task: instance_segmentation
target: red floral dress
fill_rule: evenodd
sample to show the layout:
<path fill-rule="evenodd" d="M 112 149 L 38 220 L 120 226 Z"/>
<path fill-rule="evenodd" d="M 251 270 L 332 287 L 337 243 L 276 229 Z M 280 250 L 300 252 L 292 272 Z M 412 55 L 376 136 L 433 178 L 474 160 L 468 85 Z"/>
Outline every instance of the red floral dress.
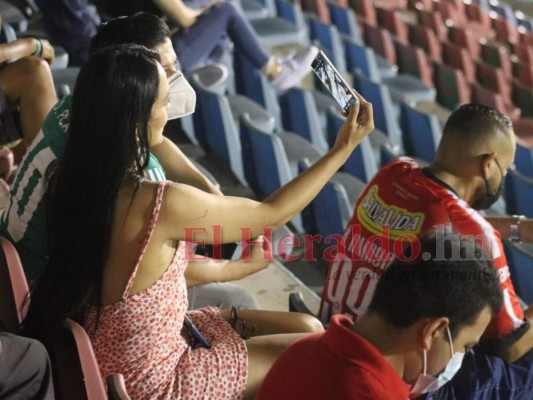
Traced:
<path fill-rule="evenodd" d="M 156 399 L 242 399 L 247 377 L 247 349 L 244 341 L 227 322 L 222 319 L 217 308 L 211 307 L 187 312 L 188 304 L 184 272 L 187 265 L 185 242 L 179 242 L 171 264 L 157 282 L 143 291 L 129 295 L 138 268 L 158 218 L 166 182 L 160 182 L 155 205 L 146 237 L 141 247 L 139 258 L 122 296 L 122 301 L 101 308 L 97 331 L 93 333 L 97 312 L 94 307 L 89 312 L 85 328 L 89 331 L 103 381 L 113 373 L 123 373 L 130 398 L 137 400 Z M 182 330 L 185 314 L 189 317 L 211 344 L 211 349 L 201 348 L 192 348 Z"/>

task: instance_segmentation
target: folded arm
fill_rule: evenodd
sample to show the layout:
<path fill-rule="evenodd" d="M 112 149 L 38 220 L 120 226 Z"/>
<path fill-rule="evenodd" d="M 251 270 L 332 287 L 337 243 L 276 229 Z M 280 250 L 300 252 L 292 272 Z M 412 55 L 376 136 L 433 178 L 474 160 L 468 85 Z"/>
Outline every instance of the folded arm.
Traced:
<path fill-rule="evenodd" d="M 158 159 L 162 166 L 168 179 L 173 181 L 187 184 L 209 193 L 222 195 L 221 191 L 204 175 L 200 171 L 170 139 L 164 138 L 162 143 L 152 148 L 151 151 Z"/>

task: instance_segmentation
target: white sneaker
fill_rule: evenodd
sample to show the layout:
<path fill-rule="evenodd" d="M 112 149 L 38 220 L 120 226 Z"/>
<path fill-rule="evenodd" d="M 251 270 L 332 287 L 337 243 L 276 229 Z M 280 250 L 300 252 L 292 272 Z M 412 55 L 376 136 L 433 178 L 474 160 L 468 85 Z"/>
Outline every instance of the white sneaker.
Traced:
<path fill-rule="evenodd" d="M 282 69 L 279 75 L 270 82 L 279 96 L 289 89 L 297 85 L 311 70 L 311 64 L 320 50 L 315 46 L 312 46 L 308 49 L 296 54 L 292 57 L 283 59 L 281 63 Z"/>

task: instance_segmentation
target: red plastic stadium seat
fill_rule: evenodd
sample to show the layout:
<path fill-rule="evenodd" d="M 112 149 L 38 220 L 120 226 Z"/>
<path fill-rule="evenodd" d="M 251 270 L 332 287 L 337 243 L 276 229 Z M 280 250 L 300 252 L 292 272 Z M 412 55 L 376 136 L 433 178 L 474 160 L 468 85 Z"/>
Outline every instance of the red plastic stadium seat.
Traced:
<path fill-rule="evenodd" d="M 366 44 L 372 48 L 375 52 L 385 58 L 390 64 L 395 65 L 396 63 L 396 56 L 393 43 L 392 41 L 391 34 L 385 29 L 373 26 L 369 24 L 364 24 L 364 35 Z"/>
<path fill-rule="evenodd" d="M 473 61 L 469 53 L 466 49 L 452 43 L 446 42 L 442 44 L 442 53 L 443 61 L 447 64 L 458 69 L 462 70 L 468 82 L 474 82 L 476 78 L 475 77 L 475 66 Z"/>
<path fill-rule="evenodd" d="M 418 25 L 409 25 L 409 39 L 411 44 L 418 47 L 422 48 L 429 56 L 432 61 L 442 62 L 441 46 L 434 32 L 431 28 L 425 27 Z"/>
<path fill-rule="evenodd" d="M 26 309 L 22 307 L 29 290 L 25 275 L 17 252 L 13 244 L 6 238 L 0 237 L 1 250 L 0 253 L 0 325 L 2 330 L 11 333 L 18 333 L 20 324 L 25 315 Z"/>
<path fill-rule="evenodd" d="M 477 83 L 473 84 L 472 101 L 476 103 L 482 104 L 496 109 L 507 115 L 510 119 L 514 120 L 520 118 L 520 109 L 516 108 L 513 104 L 509 104 L 505 102 L 504 98 L 500 94 L 493 91 Z"/>
<path fill-rule="evenodd" d="M 108 398 L 90 340 L 84 329 L 77 323 L 67 318 L 64 324 L 64 329 L 58 332 L 48 347 L 49 352 L 52 362 L 56 395 L 63 399 L 76 399 L 99 400 Z M 125 400 L 130 400 L 126 392 L 123 379 L 114 379 L 113 383 L 119 388 L 114 387 L 113 395 L 110 394 L 110 398 Z"/>
<path fill-rule="evenodd" d="M 462 71 L 447 65 L 435 62 L 433 66 L 433 79 L 437 93 L 437 98 L 438 102 L 448 109 L 453 110 L 459 105 L 471 102 L 471 96 L 470 87 L 468 84 Z"/>
<path fill-rule="evenodd" d="M 476 65 L 476 71 L 477 81 L 487 88 L 502 95 L 503 98 L 506 104 L 511 104 L 511 89 L 510 84 L 505 77 L 503 70 L 497 68 L 489 65 L 479 61 Z"/>

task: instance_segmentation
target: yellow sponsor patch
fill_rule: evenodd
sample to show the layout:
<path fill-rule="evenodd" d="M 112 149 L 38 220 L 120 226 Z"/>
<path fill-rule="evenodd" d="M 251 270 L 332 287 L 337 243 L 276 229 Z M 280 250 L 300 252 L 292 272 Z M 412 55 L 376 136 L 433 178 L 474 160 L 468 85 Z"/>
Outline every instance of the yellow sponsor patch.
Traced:
<path fill-rule="evenodd" d="M 357 207 L 357 214 L 360 224 L 371 232 L 377 235 L 384 235 L 388 233 L 389 239 L 394 239 L 406 235 L 417 235 L 420 233 L 425 217 L 424 213 L 417 213 L 409 212 L 405 209 L 394 206 L 388 205 L 379 197 L 378 190 L 378 185 L 374 185 L 368 191 L 366 195 Z M 385 231 L 381 228 L 388 226 Z"/>

